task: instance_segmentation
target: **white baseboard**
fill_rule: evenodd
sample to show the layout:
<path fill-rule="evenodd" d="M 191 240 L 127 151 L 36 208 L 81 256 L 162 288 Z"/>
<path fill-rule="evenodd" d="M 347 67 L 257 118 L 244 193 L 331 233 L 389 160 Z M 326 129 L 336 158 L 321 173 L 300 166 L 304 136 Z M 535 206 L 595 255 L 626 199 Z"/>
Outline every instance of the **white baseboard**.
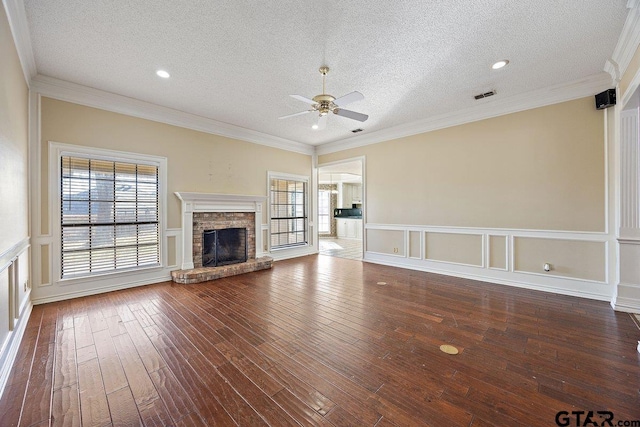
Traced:
<path fill-rule="evenodd" d="M 32 299 L 32 304 L 36 305 L 60 301 L 81 297 L 100 294 L 119 290 L 142 286 L 169 281 L 171 281 L 171 276 L 168 275 L 149 279 L 130 281 L 121 284 L 104 286 L 97 288 L 93 288 L 80 291 L 74 291 L 65 293 L 61 293 L 51 296 L 36 298 Z"/>
<path fill-rule="evenodd" d="M 566 279 L 555 277 L 546 277 L 539 275 L 469 266 L 456 265 L 448 263 L 440 263 L 376 253 L 365 252 L 364 261 L 379 264 L 451 276 L 503 285 L 585 298 L 610 302 L 612 292 L 608 284 L 589 281 L 584 281 L 576 279 Z"/>
<path fill-rule="evenodd" d="M 319 252 L 312 246 L 304 246 L 306 247 L 287 249 L 271 251 L 268 255 L 274 259 L 274 261 L 278 261 L 310 255 L 316 254 Z"/>
<path fill-rule="evenodd" d="M 640 314 L 640 285 L 625 283 L 619 283 L 616 288 L 616 291 L 611 301 L 611 306 L 617 311 Z"/>
<path fill-rule="evenodd" d="M 27 297 L 27 302 L 22 311 L 19 319 L 14 330 L 10 333 L 3 351 L 0 355 L 0 399 L 3 393 L 20 346 L 33 306 Z"/>

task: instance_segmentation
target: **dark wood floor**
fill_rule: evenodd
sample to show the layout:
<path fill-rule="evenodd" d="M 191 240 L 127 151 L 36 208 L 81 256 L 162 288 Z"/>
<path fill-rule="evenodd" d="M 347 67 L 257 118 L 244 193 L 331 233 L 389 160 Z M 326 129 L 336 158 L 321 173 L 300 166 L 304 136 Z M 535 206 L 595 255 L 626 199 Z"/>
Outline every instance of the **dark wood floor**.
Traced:
<path fill-rule="evenodd" d="M 165 426 L 261 425 L 416 426 L 556 425 L 557 412 L 610 410 L 618 421 L 640 419 L 640 356 L 635 350 L 640 333 L 628 314 L 615 313 L 607 303 L 476 282 L 323 256 L 313 256 L 276 263 L 273 269 L 196 285 L 160 284 L 34 307 L 11 377 L 0 402 L 0 426 L 127 426 L 132 425 Z M 444 342 L 458 347 L 460 355 L 447 355 L 438 349 Z"/>

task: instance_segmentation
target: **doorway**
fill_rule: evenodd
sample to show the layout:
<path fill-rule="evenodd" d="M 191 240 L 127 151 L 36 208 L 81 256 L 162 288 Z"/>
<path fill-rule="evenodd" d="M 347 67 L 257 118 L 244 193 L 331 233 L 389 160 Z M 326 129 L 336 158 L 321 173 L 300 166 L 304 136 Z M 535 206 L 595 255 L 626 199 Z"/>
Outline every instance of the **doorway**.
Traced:
<path fill-rule="evenodd" d="M 359 260 L 363 259 L 364 194 L 364 159 L 351 159 L 318 166 L 318 231 L 319 253 L 323 255 Z"/>

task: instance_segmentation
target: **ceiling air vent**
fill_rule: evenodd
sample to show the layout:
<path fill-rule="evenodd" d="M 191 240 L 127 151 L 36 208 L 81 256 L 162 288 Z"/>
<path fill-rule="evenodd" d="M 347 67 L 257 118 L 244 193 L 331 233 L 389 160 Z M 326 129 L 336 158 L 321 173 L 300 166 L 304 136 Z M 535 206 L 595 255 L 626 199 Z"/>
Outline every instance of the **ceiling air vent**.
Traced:
<path fill-rule="evenodd" d="M 473 97 L 477 100 L 495 95 L 497 91 L 493 90 L 488 92 L 476 95 Z"/>
<path fill-rule="evenodd" d="M 357 128 L 359 129 L 355 129 L 350 132 L 354 133 L 358 133 L 363 131 L 363 129 L 361 128 Z"/>

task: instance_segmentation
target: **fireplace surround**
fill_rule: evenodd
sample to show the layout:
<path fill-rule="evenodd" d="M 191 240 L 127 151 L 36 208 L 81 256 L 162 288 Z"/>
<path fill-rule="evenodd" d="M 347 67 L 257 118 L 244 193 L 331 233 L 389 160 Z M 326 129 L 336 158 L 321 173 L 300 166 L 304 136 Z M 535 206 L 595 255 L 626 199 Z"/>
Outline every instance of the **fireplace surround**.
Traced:
<path fill-rule="evenodd" d="M 175 192 L 176 196 L 181 200 L 182 208 L 182 236 L 181 240 L 182 258 L 181 270 L 172 272 L 173 280 L 180 283 L 195 283 L 220 277 L 252 271 L 271 267 L 272 258 L 264 256 L 262 238 L 262 219 L 263 205 L 266 200 L 266 196 L 255 196 L 186 192 Z M 226 228 L 246 228 L 247 252 L 247 262 L 218 267 L 202 267 L 202 256 L 203 234 L 204 230 L 216 230 Z"/>

